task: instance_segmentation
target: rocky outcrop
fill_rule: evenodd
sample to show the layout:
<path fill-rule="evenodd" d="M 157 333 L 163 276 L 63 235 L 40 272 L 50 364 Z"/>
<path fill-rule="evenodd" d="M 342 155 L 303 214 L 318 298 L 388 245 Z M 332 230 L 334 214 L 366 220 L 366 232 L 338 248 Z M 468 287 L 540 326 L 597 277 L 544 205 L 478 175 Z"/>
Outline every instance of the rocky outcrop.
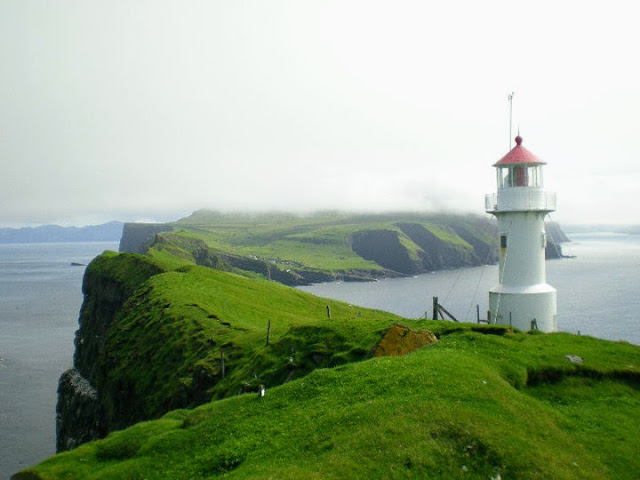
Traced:
<path fill-rule="evenodd" d="M 57 438 L 55 447 L 58 452 L 72 449 L 85 442 L 104 437 L 107 432 L 103 419 L 103 415 L 97 391 L 76 369 L 70 369 L 60 377 L 58 389 L 58 399 L 56 421 Z"/>
<path fill-rule="evenodd" d="M 420 348 L 434 343 L 438 341 L 436 335 L 426 330 L 417 331 L 403 324 L 398 323 L 389 328 L 375 348 L 374 357 L 385 356 L 403 356 Z"/>

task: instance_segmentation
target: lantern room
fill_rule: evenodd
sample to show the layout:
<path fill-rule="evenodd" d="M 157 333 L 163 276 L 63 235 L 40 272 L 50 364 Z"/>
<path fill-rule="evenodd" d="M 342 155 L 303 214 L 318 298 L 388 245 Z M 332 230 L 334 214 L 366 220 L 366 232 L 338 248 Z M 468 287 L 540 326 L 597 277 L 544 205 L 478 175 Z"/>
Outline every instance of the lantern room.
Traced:
<path fill-rule="evenodd" d="M 543 187 L 542 165 L 546 164 L 522 146 L 522 137 L 516 136 L 516 146 L 511 151 L 495 164 L 497 175 L 497 188 L 526 187 Z"/>
<path fill-rule="evenodd" d="M 497 181 L 497 193 L 489 194 L 485 197 L 486 212 L 493 213 L 500 211 L 545 211 L 549 212 L 555 210 L 556 197 L 554 192 L 546 192 L 543 187 L 543 166 L 547 164 L 522 146 L 522 137 L 516 136 L 516 146 L 501 159 L 493 165 L 496 169 Z"/>

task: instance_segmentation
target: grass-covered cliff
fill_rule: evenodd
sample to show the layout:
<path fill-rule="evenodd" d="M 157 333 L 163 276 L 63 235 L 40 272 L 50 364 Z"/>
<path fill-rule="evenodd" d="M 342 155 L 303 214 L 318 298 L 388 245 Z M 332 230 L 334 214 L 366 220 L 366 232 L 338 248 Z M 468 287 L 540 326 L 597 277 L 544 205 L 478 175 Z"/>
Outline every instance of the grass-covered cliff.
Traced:
<path fill-rule="evenodd" d="M 324 299 L 263 279 L 253 279 L 184 262 L 180 257 L 162 261 L 152 257 L 135 254 L 106 252 L 91 263 L 86 270 L 83 287 L 85 298 L 80 315 L 73 369 L 63 375 L 60 381 L 58 407 L 58 450 L 65 450 L 141 420 L 155 418 L 175 408 L 192 407 L 213 399 L 255 390 L 259 384 L 273 386 L 299 377 L 318 367 L 330 367 L 366 358 L 384 330 L 400 318 L 388 313 L 363 309 Z"/>
<path fill-rule="evenodd" d="M 145 253 L 164 258 L 168 255 L 177 255 L 189 261 L 208 266 L 225 266 L 230 270 L 255 273 L 288 285 L 296 285 L 337 279 L 356 280 L 368 280 L 388 276 L 410 275 L 442 269 L 491 263 L 496 260 L 495 239 L 495 225 L 485 217 L 469 215 L 430 215 L 409 213 L 366 215 L 345 214 L 333 212 L 302 216 L 283 214 L 225 214 L 209 211 L 199 211 L 186 218 L 165 225 L 149 225 L 129 224 L 125 226 L 121 247 L 122 251 Z"/>

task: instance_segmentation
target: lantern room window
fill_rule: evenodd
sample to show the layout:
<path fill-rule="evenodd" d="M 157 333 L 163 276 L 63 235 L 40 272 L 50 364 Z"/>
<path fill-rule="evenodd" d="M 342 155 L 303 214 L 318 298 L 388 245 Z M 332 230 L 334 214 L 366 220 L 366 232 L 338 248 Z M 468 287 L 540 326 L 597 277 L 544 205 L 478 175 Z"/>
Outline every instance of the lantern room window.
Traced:
<path fill-rule="evenodd" d="M 535 165 L 531 166 L 525 165 L 510 165 L 497 168 L 497 183 L 499 188 L 510 187 L 542 187 L 542 169 L 540 165 Z"/>

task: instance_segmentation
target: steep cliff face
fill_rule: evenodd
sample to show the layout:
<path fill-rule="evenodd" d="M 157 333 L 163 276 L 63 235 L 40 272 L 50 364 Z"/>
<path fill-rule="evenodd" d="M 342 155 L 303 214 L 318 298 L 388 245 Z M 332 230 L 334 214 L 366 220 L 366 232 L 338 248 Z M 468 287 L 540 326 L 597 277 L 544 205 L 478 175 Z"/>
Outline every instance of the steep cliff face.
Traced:
<path fill-rule="evenodd" d="M 408 275 L 416 273 L 420 270 L 417 259 L 412 259 L 406 247 L 401 244 L 398 232 L 390 230 L 384 230 L 380 229 L 357 232 L 352 235 L 352 249 L 359 255 L 365 259 L 373 261 L 386 269 Z"/>
<path fill-rule="evenodd" d="M 433 271 L 445 268 L 454 268 L 466 266 L 471 266 L 479 264 L 479 256 L 476 252 L 473 246 L 458 237 L 458 235 L 452 232 L 450 241 L 445 241 L 438 237 L 422 225 L 414 223 L 402 223 L 397 226 L 415 243 L 421 248 L 420 255 L 422 263 L 422 267 L 421 271 Z"/>
<path fill-rule="evenodd" d="M 150 243 L 158 233 L 172 231 L 174 226 L 166 224 L 124 223 L 119 249 L 120 252 L 139 253 L 146 253 Z"/>
<path fill-rule="evenodd" d="M 444 240 L 433 233 L 422 224 L 414 223 L 399 223 L 395 225 L 400 231 L 388 229 L 380 230 L 369 230 L 353 233 L 352 238 L 352 248 L 359 255 L 368 260 L 372 260 L 386 269 L 406 275 L 421 273 L 443 269 L 477 265 L 494 261 L 495 255 L 491 248 L 491 244 L 475 236 L 466 230 L 462 230 L 468 241 L 454 231 L 448 232 L 449 239 Z"/>
<path fill-rule="evenodd" d="M 128 254 L 112 255 L 106 254 L 96 258 L 87 269 L 83 281 L 83 288 L 84 300 L 80 313 L 80 328 L 76 333 L 75 344 L 74 365 L 81 375 L 93 383 L 99 381 L 101 376 L 100 365 L 96 364 L 95 360 L 103 355 L 105 336 L 123 305 L 143 282 L 152 276 L 165 271 L 149 258 L 137 255 Z"/>
<path fill-rule="evenodd" d="M 105 366 L 104 362 L 106 335 L 124 304 L 140 284 L 150 277 L 164 270 L 151 260 L 137 255 L 106 253 L 96 258 L 87 268 L 83 281 L 84 301 L 80 311 L 79 326 L 75 340 L 74 368 L 64 373 L 59 380 L 57 409 L 57 451 L 70 449 L 86 441 L 105 435 L 110 430 L 109 420 L 105 415 L 98 388 L 105 376 Z"/>
<path fill-rule="evenodd" d="M 553 242 L 553 240 L 548 240 L 545 249 L 545 259 L 557 259 L 563 257 L 562 249 L 562 245 Z"/>

